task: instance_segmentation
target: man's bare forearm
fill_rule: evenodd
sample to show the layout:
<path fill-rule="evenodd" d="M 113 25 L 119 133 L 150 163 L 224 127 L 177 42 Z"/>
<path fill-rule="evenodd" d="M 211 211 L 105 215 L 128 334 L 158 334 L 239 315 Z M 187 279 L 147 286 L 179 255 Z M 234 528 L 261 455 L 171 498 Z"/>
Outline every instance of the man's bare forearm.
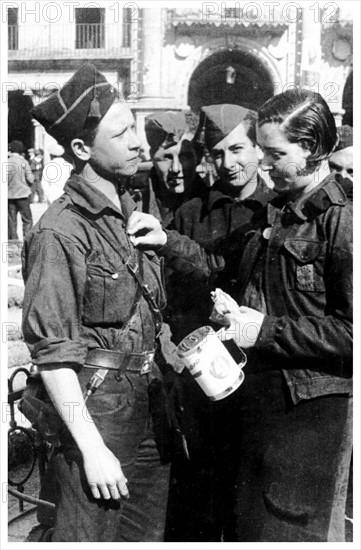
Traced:
<path fill-rule="evenodd" d="M 49 395 L 82 454 L 85 473 L 94 498 L 118 499 L 122 496 L 129 499 L 127 482 L 118 459 L 105 444 L 87 409 L 76 373 L 71 368 L 60 368 L 41 371 L 41 376 Z"/>
<path fill-rule="evenodd" d="M 101 435 L 92 420 L 85 403 L 80 385 L 76 374 L 71 368 L 61 368 L 41 371 L 41 376 L 47 391 L 56 409 L 73 437 L 81 452 L 85 452 L 90 448 L 104 444 Z"/>

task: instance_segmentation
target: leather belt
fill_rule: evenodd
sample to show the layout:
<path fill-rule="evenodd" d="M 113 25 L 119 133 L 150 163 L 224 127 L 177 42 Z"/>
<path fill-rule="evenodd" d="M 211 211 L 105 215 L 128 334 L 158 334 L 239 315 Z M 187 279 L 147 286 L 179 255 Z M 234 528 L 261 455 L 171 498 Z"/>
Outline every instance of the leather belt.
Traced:
<path fill-rule="evenodd" d="M 100 348 L 96 348 L 89 350 L 85 360 L 84 367 L 97 369 L 102 368 L 102 369 L 117 370 L 120 376 L 125 371 L 138 372 L 142 375 L 150 372 L 154 361 L 155 350 L 140 352 L 125 352 L 113 350 L 109 350 Z"/>

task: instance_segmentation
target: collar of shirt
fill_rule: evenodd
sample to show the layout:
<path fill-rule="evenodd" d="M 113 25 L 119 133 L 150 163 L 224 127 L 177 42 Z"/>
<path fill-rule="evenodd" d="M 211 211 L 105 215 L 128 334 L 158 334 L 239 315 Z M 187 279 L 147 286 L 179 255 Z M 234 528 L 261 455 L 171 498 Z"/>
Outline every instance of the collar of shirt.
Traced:
<path fill-rule="evenodd" d="M 262 178 L 258 174 L 258 179 L 257 186 L 254 192 L 243 200 L 236 199 L 226 194 L 222 191 L 222 181 L 218 179 L 210 190 L 208 198 L 208 211 L 212 210 L 215 204 L 219 201 L 235 203 L 240 203 L 254 210 L 266 205 L 269 200 L 274 196 L 274 192 L 268 187 Z"/>
<path fill-rule="evenodd" d="M 296 222 L 302 223 L 308 219 L 311 219 L 320 213 L 325 211 L 332 205 L 343 205 L 346 201 L 346 195 L 337 185 L 334 176 L 331 174 L 325 178 L 322 182 L 307 193 L 298 197 L 293 201 L 286 202 L 282 195 L 276 197 L 268 204 L 267 217 L 269 225 L 273 225 L 277 211 L 282 211 L 292 213 Z"/>
<path fill-rule="evenodd" d="M 64 190 L 71 198 L 73 202 L 82 208 L 93 214 L 97 214 L 106 209 L 110 209 L 119 215 L 119 214 L 126 219 L 128 219 L 132 212 L 136 209 L 136 205 L 127 191 L 121 195 L 120 199 L 121 201 L 122 211 L 119 210 L 116 205 L 105 196 L 102 192 L 80 175 L 73 173 L 70 177 L 65 186 Z"/>

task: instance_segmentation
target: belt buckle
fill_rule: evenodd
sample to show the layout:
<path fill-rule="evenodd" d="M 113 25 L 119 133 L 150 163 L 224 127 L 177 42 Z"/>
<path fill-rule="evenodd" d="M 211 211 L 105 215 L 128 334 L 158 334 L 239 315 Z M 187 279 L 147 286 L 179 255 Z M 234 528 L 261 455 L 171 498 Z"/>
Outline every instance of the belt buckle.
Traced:
<path fill-rule="evenodd" d="M 154 361 L 154 358 L 155 352 L 153 351 L 149 352 L 145 352 L 145 356 L 144 360 L 143 365 L 140 371 L 140 375 L 147 374 L 151 371 L 152 365 Z"/>

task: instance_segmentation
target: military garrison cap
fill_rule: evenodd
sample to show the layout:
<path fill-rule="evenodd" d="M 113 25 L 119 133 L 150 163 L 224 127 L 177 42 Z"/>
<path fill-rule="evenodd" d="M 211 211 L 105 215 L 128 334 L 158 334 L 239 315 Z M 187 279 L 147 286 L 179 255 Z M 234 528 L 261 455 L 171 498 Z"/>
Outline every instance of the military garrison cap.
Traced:
<path fill-rule="evenodd" d="M 210 152 L 214 146 L 222 140 L 241 123 L 248 118 L 253 118 L 254 120 L 257 116 L 256 112 L 241 106 L 232 104 L 221 104 L 217 105 L 212 105 L 201 107 L 200 127 L 204 127 L 204 138 L 206 146 Z"/>
<path fill-rule="evenodd" d="M 178 142 L 186 131 L 187 123 L 185 114 L 183 112 L 175 111 L 161 111 L 159 112 L 153 113 L 145 118 L 145 131 L 147 140 L 150 146 L 151 154 L 153 154 L 167 139 L 171 139 L 173 141 Z"/>
<path fill-rule="evenodd" d="M 68 143 L 73 139 L 80 136 L 87 127 L 95 127 L 105 115 L 116 98 L 116 91 L 92 63 L 85 63 L 62 88 L 37 106 L 32 111 L 32 116 L 43 125 L 46 131 L 62 144 Z"/>

